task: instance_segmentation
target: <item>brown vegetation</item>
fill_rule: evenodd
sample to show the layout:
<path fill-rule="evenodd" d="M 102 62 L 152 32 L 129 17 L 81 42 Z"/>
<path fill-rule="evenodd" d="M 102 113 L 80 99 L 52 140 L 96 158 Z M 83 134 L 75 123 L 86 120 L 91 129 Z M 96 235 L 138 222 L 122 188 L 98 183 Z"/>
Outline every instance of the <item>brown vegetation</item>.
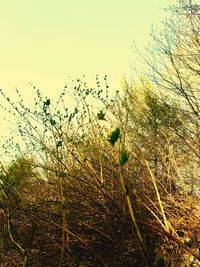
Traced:
<path fill-rule="evenodd" d="M 2 91 L 2 95 L 9 103 L 16 125 L 16 133 L 19 133 L 21 139 L 19 147 L 16 134 L 4 144 L 5 153 L 14 155 L 15 159 L 7 166 L 2 165 L 0 181 L 0 261 L 2 266 L 115 266 L 198 266 L 200 258 L 199 252 L 200 238 L 199 222 L 200 214 L 199 171 L 199 113 L 198 82 L 199 74 L 195 66 L 198 62 L 198 55 L 188 50 L 180 28 L 178 33 L 173 32 L 179 39 L 179 45 L 173 43 L 176 49 L 167 42 L 168 50 L 166 67 L 160 72 L 158 66 L 149 61 L 156 79 L 151 80 L 143 77 L 135 85 L 124 82 L 123 94 L 116 93 L 113 99 L 108 94 L 107 77 L 101 83 L 97 76 L 97 89 L 92 89 L 82 80 L 76 80 L 74 87 L 74 96 L 78 105 L 71 110 L 66 106 L 65 97 L 67 87 L 62 91 L 60 97 L 56 103 L 44 96 L 33 86 L 35 97 L 34 107 L 26 107 L 18 90 L 19 101 L 13 101 Z M 194 48 L 200 48 L 198 32 L 192 28 L 189 40 L 196 41 Z M 195 89 L 187 79 L 188 68 L 195 78 Z M 198 26 L 200 21 L 191 16 L 191 27 Z M 188 10 L 184 4 L 179 4 L 179 11 Z M 164 48 L 163 43 L 157 41 L 160 46 L 160 57 Z M 98 110 L 91 107 L 91 97 L 94 105 L 98 102 Z M 171 89 L 172 95 L 162 89 Z M 185 67 L 184 72 L 176 64 Z M 182 52 L 181 57 L 177 55 L 177 51 Z M 182 51 L 182 39 L 185 45 Z M 190 53 L 191 59 L 186 52 Z"/>

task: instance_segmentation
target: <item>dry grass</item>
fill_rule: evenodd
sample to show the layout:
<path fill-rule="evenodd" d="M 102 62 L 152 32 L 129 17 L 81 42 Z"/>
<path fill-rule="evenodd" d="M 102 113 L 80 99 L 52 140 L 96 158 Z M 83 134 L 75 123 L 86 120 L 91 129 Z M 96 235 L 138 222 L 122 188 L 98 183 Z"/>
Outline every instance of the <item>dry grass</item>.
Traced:
<path fill-rule="evenodd" d="M 176 135 L 176 129 L 161 123 L 156 130 L 151 118 L 144 114 L 154 114 L 150 109 L 149 102 L 131 102 L 131 107 L 129 100 L 116 99 L 113 104 L 104 103 L 106 112 L 105 117 L 106 121 L 100 119 L 86 104 L 85 91 L 83 90 L 80 97 L 83 105 L 80 113 L 75 112 L 64 117 L 45 99 L 40 100 L 40 111 L 28 111 L 22 106 L 18 108 L 19 121 L 23 119 L 20 128 L 23 141 L 25 137 L 27 156 L 23 156 L 2 171 L 1 180 L 1 212 L 0 216 L 1 266 L 8 266 L 149 266 L 182 266 L 183 262 L 189 266 L 189 261 L 197 262 L 199 258 L 199 244 L 200 240 L 199 225 L 199 197 L 185 189 L 189 178 L 185 182 L 182 177 L 185 171 L 185 161 L 192 165 L 196 159 L 191 153 L 187 154 L 189 149 L 186 143 Z M 120 134 L 116 136 L 116 128 L 120 129 Z M 16 113 L 16 104 L 10 103 L 13 107 Z M 19 109 L 25 110 L 25 115 Z M 181 190 L 177 185 L 181 183 Z"/>

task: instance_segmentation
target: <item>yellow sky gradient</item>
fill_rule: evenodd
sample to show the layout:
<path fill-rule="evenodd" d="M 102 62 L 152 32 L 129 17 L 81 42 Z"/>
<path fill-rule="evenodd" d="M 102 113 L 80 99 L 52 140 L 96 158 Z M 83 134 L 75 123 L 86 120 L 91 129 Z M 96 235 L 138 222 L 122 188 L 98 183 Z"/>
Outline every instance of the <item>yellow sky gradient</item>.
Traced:
<path fill-rule="evenodd" d="M 46 92 L 54 92 L 63 88 L 67 81 L 67 76 L 81 76 L 85 74 L 88 80 L 94 80 L 96 74 L 102 75 L 107 74 L 111 83 L 118 84 L 120 76 L 130 72 L 130 64 L 132 60 L 131 45 L 133 40 L 137 42 L 139 46 L 144 45 L 148 42 L 148 35 L 152 24 L 157 25 L 165 14 L 161 8 L 168 6 L 170 1 L 166 0 L 153 0 L 149 1 L 143 0 L 137 1 L 131 0 L 117 1 L 111 0 L 107 1 L 87 0 L 72 1 L 66 0 L 37 0 L 33 1 L 27 0 L 10 0 L 1 2 L 0 15 L 0 31 L 1 35 L 0 52 L 0 88 L 9 91 L 16 87 L 25 92 L 29 90 L 28 83 L 30 81 Z"/>

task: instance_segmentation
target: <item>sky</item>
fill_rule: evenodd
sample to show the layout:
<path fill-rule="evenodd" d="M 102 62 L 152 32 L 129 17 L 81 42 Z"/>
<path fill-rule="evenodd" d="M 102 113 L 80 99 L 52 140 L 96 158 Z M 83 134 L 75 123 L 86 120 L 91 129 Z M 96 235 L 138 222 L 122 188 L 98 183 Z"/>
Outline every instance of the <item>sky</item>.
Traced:
<path fill-rule="evenodd" d="M 72 0 L 8 0 L 6 1 L 0 0 L 1 4 L 0 13 L 0 34 L 1 38 L 0 47 L 0 88 L 10 94 L 16 87 L 28 97 L 30 97 L 30 87 L 28 83 L 31 82 L 47 94 L 55 94 L 61 90 L 67 83 L 69 76 L 74 77 L 81 77 L 85 75 L 88 81 L 94 81 L 97 73 L 99 76 L 107 74 L 109 82 L 114 86 L 120 86 L 120 77 L 131 74 L 131 69 L 130 65 L 134 59 L 131 49 L 134 40 L 139 47 L 147 45 L 149 38 L 149 34 L 152 25 L 159 26 L 160 22 L 166 14 L 162 9 L 168 6 L 173 1 L 165 0 L 142 0 L 138 1 L 130 0 Z"/>

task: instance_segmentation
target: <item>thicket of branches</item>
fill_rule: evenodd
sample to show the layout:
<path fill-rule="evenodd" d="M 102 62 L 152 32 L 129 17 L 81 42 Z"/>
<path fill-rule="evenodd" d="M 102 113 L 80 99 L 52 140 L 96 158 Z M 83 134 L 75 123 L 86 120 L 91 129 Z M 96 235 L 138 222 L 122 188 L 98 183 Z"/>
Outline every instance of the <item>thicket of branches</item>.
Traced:
<path fill-rule="evenodd" d="M 200 259 L 199 250 L 200 241 L 199 222 L 200 212 L 199 208 L 200 186 L 199 170 L 200 164 L 199 107 L 200 31 L 200 6 L 191 1 L 183 1 L 171 8 L 172 18 L 167 21 L 161 34 L 153 33 L 153 41 L 151 56 L 142 57 L 149 66 L 150 73 L 135 83 L 123 82 L 123 93 L 116 92 L 115 97 L 109 97 L 109 88 L 106 75 L 103 79 L 96 78 L 96 88 L 90 88 L 82 78 L 74 82 L 74 98 L 77 104 L 70 109 L 66 100 L 67 85 L 62 92 L 57 102 L 42 94 L 38 89 L 32 86 L 35 96 L 33 107 L 27 107 L 23 100 L 19 90 L 15 91 L 18 99 L 12 100 L 1 89 L 1 95 L 7 102 L 6 110 L 13 116 L 16 127 L 12 135 L 3 146 L 3 152 L 14 157 L 8 167 L 1 163 L 0 184 L 0 261 L 3 266 L 159 266 L 197 266 Z"/>

